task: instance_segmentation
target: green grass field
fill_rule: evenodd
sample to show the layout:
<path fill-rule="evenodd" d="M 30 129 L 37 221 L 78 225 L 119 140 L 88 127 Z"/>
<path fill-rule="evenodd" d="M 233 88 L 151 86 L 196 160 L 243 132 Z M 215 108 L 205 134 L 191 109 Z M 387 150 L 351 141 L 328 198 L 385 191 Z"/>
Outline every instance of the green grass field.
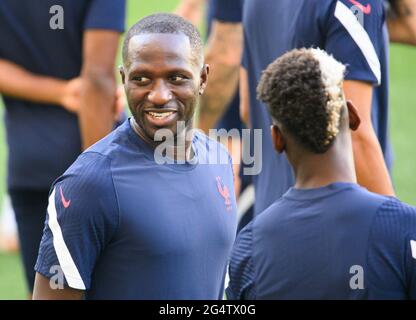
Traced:
<path fill-rule="evenodd" d="M 392 46 L 391 51 L 391 131 L 395 154 L 395 162 L 393 175 L 397 193 L 401 199 L 410 203 L 416 205 L 416 150 L 416 143 L 414 139 L 416 135 L 416 125 L 412 122 L 416 120 L 416 49 L 403 46 Z M 0 254 L 0 299 L 26 299 L 25 286 L 23 280 L 23 273 L 18 255 Z M 128 0 L 128 25 L 131 25 L 143 16 L 156 11 L 171 11 L 175 6 L 178 0 L 158 0 L 148 1 Z M 6 167 L 5 163 L 6 155 L 6 148 L 4 137 L 3 121 L 0 121 L 0 202 L 5 190 Z M 0 116 L 4 110 L 0 104 Z"/>

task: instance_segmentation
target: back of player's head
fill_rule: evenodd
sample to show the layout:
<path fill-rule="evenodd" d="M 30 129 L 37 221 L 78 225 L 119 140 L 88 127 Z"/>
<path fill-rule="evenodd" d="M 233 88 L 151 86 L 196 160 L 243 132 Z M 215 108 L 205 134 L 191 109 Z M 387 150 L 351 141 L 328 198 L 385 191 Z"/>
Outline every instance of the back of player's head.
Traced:
<path fill-rule="evenodd" d="M 163 13 L 157 13 L 145 17 L 136 23 L 128 30 L 124 40 L 122 51 L 123 61 L 125 64 L 128 60 L 128 54 L 129 42 L 132 37 L 142 34 L 185 34 L 189 39 L 193 56 L 199 62 L 203 62 L 203 43 L 199 32 L 193 24 L 181 17 L 173 14 Z"/>
<path fill-rule="evenodd" d="M 345 70 L 345 66 L 320 49 L 297 49 L 287 53 L 271 63 L 263 73 L 257 89 L 258 98 L 267 104 L 275 122 L 282 126 L 305 148 L 315 153 L 322 153 L 327 151 L 334 141 L 340 129 L 341 115 L 345 101 L 342 88 Z"/>

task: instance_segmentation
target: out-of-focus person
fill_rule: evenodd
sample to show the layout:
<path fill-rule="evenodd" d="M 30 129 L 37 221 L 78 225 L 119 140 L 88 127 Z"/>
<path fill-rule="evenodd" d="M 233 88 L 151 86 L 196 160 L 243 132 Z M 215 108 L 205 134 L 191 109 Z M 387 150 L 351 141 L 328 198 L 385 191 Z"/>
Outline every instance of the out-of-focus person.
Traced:
<path fill-rule="evenodd" d="M 0 212 L 0 252 L 13 253 L 19 250 L 18 238 L 17 227 L 14 212 L 11 203 L 10 197 L 7 195 L 3 199 L 3 200 Z"/>
<path fill-rule="evenodd" d="M 116 115 L 116 96 L 115 61 L 120 35 L 124 31 L 125 17 L 125 0 L 99 0 L 59 0 L 34 2 L 29 0 L 5 0 L 0 2 L 0 89 L 5 105 L 6 136 L 8 147 L 8 177 L 7 184 L 18 227 L 20 245 L 28 290 L 31 294 L 33 289 L 35 264 L 45 219 L 50 185 L 76 158 L 80 152 L 111 131 Z"/>
<path fill-rule="evenodd" d="M 392 154 L 388 132 L 388 38 L 384 2 L 370 0 L 365 7 L 359 1 L 347 0 L 308 1 L 302 0 L 291 1 L 255 0 L 233 0 L 235 7 L 242 7 L 242 19 L 244 34 L 244 50 L 240 75 L 241 115 L 252 129 L 261 129 L 263 133 L 263 145 L 261 157 L 256 160 L 262 162 L 262 171 L 253 178 L 256 192 L 255 213 L 261 212 L 282 195 L 294 184 L 293 171 L 285 156 L 275 154 L 271 147 L 271 136 L 269 130 L 271 119 L 264 104 L 256 99 L 255 89 L 262 72 L 269 63 L 291 49 L 310 46 L 319 47 L 326 50 L 347 66 L 346 80 L 344 84 L 346 97 L 354 101 L 362 120 L 362 125 L 353 135 L 354 154 L 358 179 L 360 184 L 377 193 L 390 195 L 394 193 L 388 168 L 392 166 Z M 225 5 L 222 1 L 214 0 L 221 6 Z M 228 0 L 227 5 L 232 5 Z"/>

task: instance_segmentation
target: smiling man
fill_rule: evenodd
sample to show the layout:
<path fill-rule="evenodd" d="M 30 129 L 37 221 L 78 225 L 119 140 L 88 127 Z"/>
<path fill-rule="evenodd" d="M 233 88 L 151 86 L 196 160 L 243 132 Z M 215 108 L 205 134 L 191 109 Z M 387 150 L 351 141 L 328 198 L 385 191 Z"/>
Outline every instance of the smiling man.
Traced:
<path fill-rule="evenodd" d="M 62 177 L 55 182 L 51 190 L 46 224 L 36 267 L 34 299 L 159 299 L 221 299 L 227 260 L 234 240 L 236 228 L 236 211 L 233 187 L 233 176 L 231 162 L 224 148 L 201 133 L 192 133 L 193 118 L 199 95 L 203 93 L 208 78 L 208 66 L 204 65 L 201 40 L 196 28 L 182 18 L 168 14 L 156 14 L 142 19 L 129 30 L 124 42 L 123 53 L 124 64 L 121 73 L 132 117 L 114 132 L 84 152 Z M 159 130 L 170 133 L 175 138 L 171 142 L 174 163 L 158 165 L 155 160 L 155 151 L 161 142 L 155 141 Z M 216 151 L 229 160 L 224 164 L 203 165 L 202 157 Z"/>

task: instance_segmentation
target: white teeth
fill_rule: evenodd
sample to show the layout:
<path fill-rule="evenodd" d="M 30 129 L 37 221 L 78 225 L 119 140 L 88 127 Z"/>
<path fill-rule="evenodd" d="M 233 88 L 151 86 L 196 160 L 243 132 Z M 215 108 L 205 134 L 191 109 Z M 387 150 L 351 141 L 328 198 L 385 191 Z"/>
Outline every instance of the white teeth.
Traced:
<path fill-rule="evenodd" d="M 167 117 L 171 115 L 172 114 L 174 113 L 172 112 L 157 113 L 155 112 L 149 112 L 149 114 L 153 117 L 158 119 L 162 119 Z"/>

